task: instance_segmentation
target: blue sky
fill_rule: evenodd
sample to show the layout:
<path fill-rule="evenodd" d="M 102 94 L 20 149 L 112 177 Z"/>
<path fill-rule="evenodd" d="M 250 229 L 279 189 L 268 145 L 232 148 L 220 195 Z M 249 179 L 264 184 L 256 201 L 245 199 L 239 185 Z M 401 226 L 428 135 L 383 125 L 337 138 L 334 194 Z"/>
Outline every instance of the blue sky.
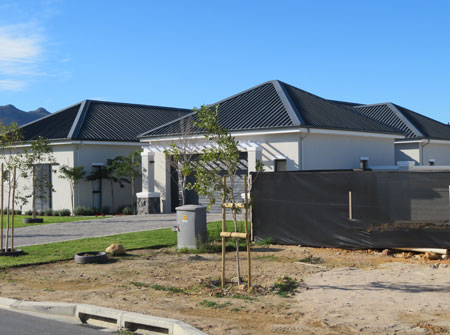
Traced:
<path fill-rule="evenodd" d="M 199 1 L 115 1 L 111 0 L 43 1 L 34 0 L 20 1 L 0 0 L 0 106 L 10 103 L 21 109 L 30 110 L 42 106 L 53 112 L 87 98 L 188 108 L 214 102 L 268 80 L 278 79 L 326 98 L 366 103 L 391 101 L 444 122 L 450 122 L 450 1 L 379 0 L 375 1 L 351 0 L 309 1 Z"/>

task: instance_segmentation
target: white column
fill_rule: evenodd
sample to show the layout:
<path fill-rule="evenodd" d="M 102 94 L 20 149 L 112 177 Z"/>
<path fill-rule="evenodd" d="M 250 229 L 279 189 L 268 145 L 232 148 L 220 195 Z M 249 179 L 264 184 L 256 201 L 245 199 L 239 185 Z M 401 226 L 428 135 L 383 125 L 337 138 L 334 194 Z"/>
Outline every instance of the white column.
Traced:
<path fill-rule="evenodd" d="M 160 199 L 161 203 L 160 206 L 162 213 L 171 213 L 171 188 L 170 165 L 169 159 L 164 152 L 156 152 L 154 158 L 154 191 L 160 193 Z"/>
<path fill-rule="evenodd" d="M 141 154 L 141 158 L 142 164 L 141 166 L 142 170 L 142 191 L 143 193 L 148 192 L 154 192 L 154 153 L 146 150 L 144 150 Z"/>
<path fill-rule="evenodd" d="M 259 161 L 257 160 L 262 161 L 262 151 L 260 146 L 256 147 L 250 148 L 247 150 L 248 172 L 249 174 L 252 172 L 256 172 L 256 162 Z"/>

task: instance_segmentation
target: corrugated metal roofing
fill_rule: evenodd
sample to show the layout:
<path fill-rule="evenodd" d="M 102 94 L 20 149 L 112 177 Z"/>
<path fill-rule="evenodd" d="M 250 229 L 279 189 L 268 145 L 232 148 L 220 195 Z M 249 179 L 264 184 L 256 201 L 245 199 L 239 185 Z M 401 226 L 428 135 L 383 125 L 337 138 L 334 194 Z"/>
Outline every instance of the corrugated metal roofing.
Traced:
<path fill-rule="evenodd" d="M 283 83 L 289 96 L 292 100 L 303 119 L 306 126 L 314 128 L 325 128 L 356 131 L 383 132 L 395 132 L 395 129 L 371 119 L 362 116 L 355 112 L 353 108 L 332 102 L 288 84 Z"/>
<path fill-rule="evenodd" d="M 361 131 L 396 133 L 395 129 L 356 113 L 352 108 L 329 101 L 297 88 L 279 81 L 270 81 L 218 102 L 219 108 L 219 122 L 221 126 L 231 131 L 305 126 L 309 127 Z M 138 136 L 144 138 L 180 134 L 180 121 L 174 121 L 166 125 L 149 131 Z M 200 129 L 193 128 L 192 132 L 200 132 Z M 196 116 L 190 116 L 195 120 Z"/>
<path fill-rule="evenodd" d="M 435 139 L 450 140 L 450 126 L 420 114 L 398 105 L 394 104 L 397 109 L 422 133 L 425 138 Z"/>
<path fill-rule="evenodd" d="M 409 138 L 420 136 L 416 131 L 416 130 L 412 128 L 403 120 L 397 114 L 395 110 L 393 110 L 389 104 L 378 104 L 374 105 L 359 106 L 355 107 L 356 111 L 367 117 L 371 118 L 380 122 L 388 125 L 394 128 L 399 129 L 403 133 Z"/>
<path fill-rule="evenodd" d="M 191 110 L 176 108 L 120 103 L 86 100 L 86 101 L 21 127 L 26 141 L 35 139 L 39 136 L 50 139 L 92 140 L 95 141 L 121 141 L 134 142 L 138 141 L 137 137 L 140 133 L 167 123 L 173 120 L 192 112 Z"/>
<path fill-rule="evenodd" d="M 69 133 L 82 103 L 80 103 L 55 113 L 27 124 L 20 127 L 22 130 L 24 136 L 24 140 L 29 141 L 34 140 L 40 137 L 51 139 L 65 139 Z"/>

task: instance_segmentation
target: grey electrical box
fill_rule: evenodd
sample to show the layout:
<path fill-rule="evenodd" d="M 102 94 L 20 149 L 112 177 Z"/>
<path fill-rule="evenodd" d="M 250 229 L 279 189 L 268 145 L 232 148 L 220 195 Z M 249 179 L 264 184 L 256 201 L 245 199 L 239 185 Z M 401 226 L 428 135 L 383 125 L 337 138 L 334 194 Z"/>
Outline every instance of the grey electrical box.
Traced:
<path fill-rule="evenodd" d="M 207 221 L 206 216 L 206 207 L 198 205 L 185 205 L 176 208 L 177 216 L 177 224 L 174 228 L 177 232 L 177 248 L 180 249 L 184 248 L 191 249 L 197 249 L 201 243 L 205 243 L 207 239 L 207 229 L 206 225 Z"/>

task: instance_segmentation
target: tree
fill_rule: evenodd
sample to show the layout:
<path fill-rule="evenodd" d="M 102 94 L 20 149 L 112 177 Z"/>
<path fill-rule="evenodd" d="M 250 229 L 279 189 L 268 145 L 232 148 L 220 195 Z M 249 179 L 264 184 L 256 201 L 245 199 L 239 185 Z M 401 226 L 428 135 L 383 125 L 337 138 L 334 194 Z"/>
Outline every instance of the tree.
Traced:
<path fill-rule="evenodd" d="M 218 120 L 218 105 L 213 106 L 203 106 L 199 109 L 196 109 L 198 118 L 196 125 L 201 129 L 205 131 L 205 137 L 208 141 L 213 142 L 213 145 L 206 147 L 202 152 L 199 160 L 195 167 L 196 182 L 188 188 L 193 188 L 198 194 L 206 196 L 208 198 L 210 206 L 215 203 L 215 193 L 221 190 L 226 202 L 232 203 L 232 215 L 234 224 L 235 232 L 238 232 L 238 227 L 237 216 L 239 209 L 235 207 L 236 201 L 234 192 L 235 182 L 237 175 L 240 154 L 238 146 L 238 141 L 225 129 L 220 126 Z M 238 239 L 236 239 L 236 266 L 238 285 L 240 284 L 239 245 Z M 228 180 L 228 185 L 224 185 L 221 178 L 222 174 L 226 176 Z"/>
<path fill-rule="evenodd" d="M 83 166 L 73 167 L 71 167 L 64 165 L 60 167 L 60 169 L 61 175 L 59 176 L 61 179 L 65 179 L 69 181 L 70 185 L 71 195 L 71 203 L 72 215 L 74 215 L 74 197 L 75 187 L 78 185 L 79 181 L 83 179 L 86 173 Z"/>
<path fill-rule="evenodd" d="M 133 213 L 136 213 L 135 200 L 135 179 L 141 175 L 141 154 L 142 150 L 138 150 L 131 153 L 126 157 L 122 156 L 118 156 L 112 160 L 111 165 L 112 172 L 115 177 L 119 179 L 122 178 L 124 181 L 127 180 L 127 182 L 131 183 L 131 191 L 132 205 Z"/>
<path fill-rule="evenodd" d="M 100 180 L 102 181 L 105 180 L 109 181 L 111 189 L 112 212 L 115 212 L 114 189 L 114 183 L 118 183 L 121 188 L 123 188 L 125 182 L 127 183 L 131 182 L 125 178 L 121 177 L 117 177 L 114 172 L 115 167 L 112 163 L 112 161 L 108 161 L 108 163 L 106 166 L 102 166 L 101 168 L 94 171 L 85 178 L 89 181 Z"/>
<path fill-rule="evenodd" d="M 21 142 L 23 138 L 21 130 L 15 122 L 8 126 L 0 122 L 0 145 L 2 164 L 2 170 L 1 201 L 2 201 L 1 208 L 2 210 L 0 214 L 1 216 L 0 233 L 1 231 L 0 242 L 1 248 L 7 254 L 9 247 L 10 231 L 12 232 L 14 228 L 14 219 L 10 220 L 11 212 L 11 202 L 15 202 L 15 196 L 14 192 L 17 184 L 17 174 L 14 172 L 17 167 L 20 167 L 22 154 L 17 151 L 17 147 Z M 7 185 L 7 216 L 5 242 L 5 244 L 3 238 L 4 196 L 4 185 L 5 181 Z M 13 237 L 11 233 L 11 250 L 13 247 Z"/>
<path fill-rule="evenodd" d="M 193 173 L 193 155 L 190 135 L 192 131 L 193 121 L 192 117 L 189 116 L 180 120 L 180 139 L 176 143 L 172 142 L 169 148 L 164 151 L 165 155 L 170 159 L 170 164 L 175 170 L 178 176 L 178 180 L 180 181 L 181 185 L 182 205 L 186 205 L 187 177 Z"/>
<path fill-rule="evenodd" d="M 48 139 L 38 137 L 37 139 L 32 141 L 30 147 L 31 148 L 24 148 L 23 159 L 21 166 L 22 177 L 27 178 L 31 177 L 31 193 L 22 197 L 23 202 L 26 203 L 28 198 L 32 197 L 32 218 L 36 219 L 36 200 L 41 198 L 42 202 L 50 197 L 49 192 L 54 192 L 53 188 L 49 180 L 49 175 L 51 172 L 51 166 L 55 161 L 52 148 Z M 49 171 L 41 173 L 40 169 L 42 168 L 44 164 L 50 165 Z"/>

